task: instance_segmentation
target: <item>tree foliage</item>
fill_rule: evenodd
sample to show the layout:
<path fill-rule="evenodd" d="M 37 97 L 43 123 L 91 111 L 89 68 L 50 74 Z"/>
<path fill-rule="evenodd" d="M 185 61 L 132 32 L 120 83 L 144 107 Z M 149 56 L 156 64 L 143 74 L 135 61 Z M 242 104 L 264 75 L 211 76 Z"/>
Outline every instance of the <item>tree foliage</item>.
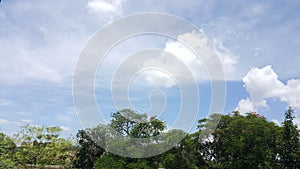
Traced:
<path fill-rule="evenodd" d="M 104 138 L 106 130 L 102 127 L 105 127 L 100 125 L 92 129 L 83 130 L 79 130 L 76 136 L 77 138 L 78 145 L 76 155 L 76 160 L 74 160 L 74 163 L 75 167 L 80 168 L 86 169 L 93 168 L 95 160 L 99 157 L 104 153 L 104 149 L 101 147 L 105 146 L 100 144 L 102 140 L 104 143 Z M 95 140 L 99 140 L 96 143 Z"/>
<path fill-rule="evenodd" d="M 250 113 L 245 116 L 236 114 L 233 116 L 223 115 L 215 131 L 206 135 L 199 139 L 198 146 L 198 151 L 202 153 L 204 157 L 213 168 L 278 168 L 277 152 L 278 152 L 277 140 L 280 133 L 279 127 L 272 122 L 268 122 L 264 117 L 254 113 Z M 208 124 L 213 121 L 214 115 L 211 119 L 204 121 Z M 203 130 L 207 129 L 205 126 Z"/>
<path fill-rule="evenodd" d="M 284 163 L 292 164 L 292 168 L 297 168 L 294 166 L 299 166 L 299 134 L 297 128 L 292 122 L 292 111 L 290 108 L 286 114 L 286 118 L 283 126 L 279 126 L 272 122 L 267 121 L 264 117 L 254 112 L 243 115 L 236 111 L 229 115 L 213 114 L 208 118 L 199 120 L 198 130 L 193 133 L 187 134 L 179 130 L 170 130 L 166 131 L 165 123 L 154 117 L 149 118 L 143 114 L 139 114 L 129 109 L 125 109 L 112 114 L 112 121 L 108 126 L 117 133 L 109 132 L 109 137 L 105 136 L 106 134 L 102 133 L 100 138 L 98 144 L 102 144 L 104 148 L 94 162 L 96 168 L 152 168 L 179 169 L 183 168 L 188 169 L 196 169 L 205 168 L 210 169 L 225 168 L 264 168 L 290 168 Z M 120 137 L 143 138 L 156 138 L 158 142 L 166 143 L 159 147 L 149 146 L 149 149 L 157 149 L 164 148 L 167 144 L 172 148 L 161 154 L 151 157 L 139 159 L 118 156 L 106 151 L 105 147 L 110 136 Z M 121 147 L 126 147 L 125 151 L 141 154 L 145 153 L 136 146 L 131 144 L 131 139 L 119 141 L 112 141 L 109 146 L 114 146 L 116 149 L 121 151 Z M 187 136 L 181 140 L 181 139 L 183 134 Z"/>
<path fill-rule="evenodd" d="M 14 154 L 16 150 L 16 145 L 11 138 L 4 134 L 5 133 L 0 133 L 0 168 L 4 168 L 9 169 L 17 168 L 17 164 L 14 159 Z"/>
<path fill-rule="evenodd" d="M 21 168 L 42 168 L 57 167 L 61 168 L 106 169 L 116 168 L 117 169 L 155 169 L 159 168 L 172 169 L 197 169 L 256 168 L 261 169 L 275 168 L 296 169 L 300 164 L 300 150 L 299 131 L 293 122 L 294 118 L 294 110 L 290 107 L 285 113 L 285 119 L 281 126 L 279 126 L 272 122 L 267 121 L 264 117 L 254 112 L 243 115 L 236 111 L 229 115 L 215 114 L 198 121 L 198 127 L 196 131 L 188 134 L 181 130 L 177 129 L 167 130 L 165 122 L 160 120 L 155 117 L 149 117 L 145 114 L 140 114 L 129 109 L 120 110 L 112 114 L 112 122 L 106 125 L 99 125 L 89 129 L 79 130 L 76 136 L 77 140 L 76 146 L 69 140 L 60 137 L 61 128 L 57 127 L 22 126 L 20 131 L 12 137 L 0 133 L 0 168 L 6 168 L 10 169 Z M 131 158 L 117 155 L 112 153 L 111 150 L 115 153 L 126 154 L 126 152 L 134 156 L 147 158 Z M 158 155 L 150 156 L 148 152 L 153 152 Z"/>
<path fill-rule="evenodd" d="M 26 168 L 30 166 L 38 167 L 39 168 L 43 168 L 50 165 L 54 166 L 58 166 L 62 168 L 72 168 L 73 153 L 74 149 L 71 141 L 64 139 L 59 137 L 62 128 L 56 127 L 45 127 L 33 126 L 25 125 L 27 126 L 22 126 L 20 131 L 11 139 L 7 136 L 1 133 L 0 136 L 0 168 Z"/>
<path fill-rule="evenodd" d="M 285 114 L 285 118 L 283 124 L 283 131 L 281 145 L 280 154 L 280 158 L 282 162 L 284 168 L 288 169 L 292 169 L 296 168 L 300 166 L 300 149 L 299 136 L 299 132 L 296 125 L 293 124 L 294 115 L 294 111 L 290 106 L 289 108 Z"/>

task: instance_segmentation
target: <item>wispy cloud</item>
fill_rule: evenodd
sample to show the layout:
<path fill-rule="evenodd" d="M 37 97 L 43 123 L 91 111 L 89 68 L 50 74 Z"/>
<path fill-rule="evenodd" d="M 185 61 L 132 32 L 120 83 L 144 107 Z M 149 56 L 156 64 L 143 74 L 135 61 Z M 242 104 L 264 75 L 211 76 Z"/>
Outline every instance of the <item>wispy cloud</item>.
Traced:
<path fill-rule="evenodd" d="M 72 129 L 70 127 L 66 126 L 60 126 L 61 129 L 66 132 L 70 132 Z"/>
<path fill-rule="evenodd" d="M 21 119 L 20 122 L 28 124 L 32 123 L 33 121 L 29 119 Z"/>
<path fill-rule="evenodd" d="M 65 83 L 72 75 L 75 64 L 81 49 L 85 42 L 99 26 L 100 23 L 106 22 L 106 19 L 98 19 L 95 21 L 91 14 L 87 13 L 84 5 L 80 2 L 71 2 L 62 1 L 55 3 L 49 1 L 29 2 L 17 1 L 19 2 L 3 4 L 1 6 L 3 14 L 0 22 L 6 25 L 1 27 L 0 34 L 6 36 L 1 36 L 0 47 L 0 79 L 1 83 L 15 85 L 17 84 L 32 83 L 39 81 L 51 83 Z"/>
<path fill-rule="evenodd" d="M 24 116 L 29 116 L 33 114 L 33 113 L 21 111 L 19 111 L 14 113 L 17 115 Z"/>
<path fill-rule="evenodd" d="M 10 122 L 8 120 L 4 119 L 0 119 L 0 124 L 8 124 Z"/>
<path fill-rule="evenodd" d="M 0 99 L 0 106 L 11 106 L 15 105 L 14 101 L 13 101 L 9 99 Z"/>
<path fill-rule="evenodd" d="M 89 0 L 87 6 L 88 9 L 93 13 L 97 14 L 99 17 L 103 18 L 107 18 L 112 19 L 117 16 L 119 16 L 123 14 L 123 6 L 122 8 L 123 3 L 127 0 Z"/>

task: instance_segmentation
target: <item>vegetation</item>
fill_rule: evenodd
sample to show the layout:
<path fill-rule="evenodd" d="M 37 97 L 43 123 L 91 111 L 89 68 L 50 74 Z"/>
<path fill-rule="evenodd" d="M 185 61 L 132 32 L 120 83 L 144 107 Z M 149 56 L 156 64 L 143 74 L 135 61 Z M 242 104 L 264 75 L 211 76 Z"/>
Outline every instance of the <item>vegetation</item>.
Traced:
<path fill-rule="evenodd" d="M 22 126 L 18 134 L 14 135 L 13 139 L 11 139 L 7 136 L 1 133 L 0 140 L 1 144 L 0 157 L 0 168 L 27 168 L 31 167 L 38 168 L 45 168 L 51 166 L 58 166 L 61 168 L 71 168 L 75 149 L 73 147 L 71 141 L 58 137 L 62 129 L 58 127 L 46 127 L 32 126 L 26 125 L 28 126 Z"/>
<path fill-rule="evenodd" d="M 279 126 L 272 122 L 267 121 L 264 117 L 254 112 L 251 112 L 244 116 L 235 111 L 229 115 L 214 114 L 206 119 L 200 119 L 198 122 L 198 127 L 196 132 L 187 134 L 180 130 L 167 130 L 165 122 L 159 120 L 155 117 L 149 117 L 145 114 L 140 114 L 128 109 L 121 110 L 112 114 L 112 119 L 110 124 L 106 125 L 100 125 L 93 128 L 78 131 L 76 143 L 60 137 L 61 128 L 53 127 L 23 126 L 19 132 L 12 137 L 10 137 L 0 132 L 0 168 L 53 168 L 114 169 L 153 169 L 157 168 L 174 169 L 203 169 L 256 168 L 275 168 L 296 169 L 300 164 L 300 150 L 299 131 L 293 122 L 294 116 L 294 111 L 291 107 L 286 111 L 284 122 Z M 147 158 L 131 158 L 117 155 L 108 150 L 114 150 L 114 152 L 129 152 L 137 157 L 144 156 Z M 152 156 L 147 157 L 147 150 L 158 151 L 168 148 L 168 151 Z M 136 141 L 132 145 L 132 139 L 140 138 L 144 141 Z M 216 121 L 219 121 L 218 125 L 214 127 Z M 178 142 L 183 135 L 186 137 Z M 145 149 L 138 149 L 145 145 Z"/>

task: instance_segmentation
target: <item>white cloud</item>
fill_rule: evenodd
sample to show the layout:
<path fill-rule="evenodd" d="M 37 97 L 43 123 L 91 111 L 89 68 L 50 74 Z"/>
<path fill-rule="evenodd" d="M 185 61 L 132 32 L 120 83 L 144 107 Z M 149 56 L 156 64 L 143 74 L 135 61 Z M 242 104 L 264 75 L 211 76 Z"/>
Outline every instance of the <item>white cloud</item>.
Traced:
<path fill-rule="evenodd" d="M 60 128 L 64 131 L 68 132 L 71 131 L 71 128 L 67 126 L 60 126 Z"/>
<path fill-rule="evenodd" d="M 276 119 L 272 119 L 272 123 L 273 122 L 278 125 L 280 126 L 281 125 L 280 121 Z"/>
<path fill-rule="evenodd" d="M 288 80 L 286 84 L 285 84 L 278 79 L 278 75 L 274 71 L 270 65 L 260 68 L 255 68 L 251 69 L 243 79 L 244 84 L 246 89 L 250 96 L 247 102 L 251 102 L 255 107 L 255 108 L 268 107 L 267 103 L 267 99 L 273 98 L 287 103 L 291 106 L 295 108 L 300 110 L 300 97 L 299 99 L 300 91 L 300 79 L 294 79 Z M 244 99 L 240 102 L 245 102 Z M 250 108 L 252 107 L 247 107 Z"/>
<path fill-rule="evenodd" d="M 87 8 L 92 12 L 96 14 L 100 17 L 103 18 L 110 17 L 110 19 L 111 19 L 116 16 L 119 16 L 123 14 L 123 10 L 122 5 L 125 1 L 126 0 L 90 0 L 87 5 Z"/>
<path fill-rule="evenodd" d="M 38 81 L 57 83 L 61 83 L 72 76 L 76 60 L 84 43 L 94 30 L 94 27 L 102 21 L 96 22 L 92 19 L 80 2 L 72 2 L 62 1 L 58 3 L 54 3 L 49 1 L 29 2 L 18 1 L 3 8 L 5 15 L 1 23 L 5 24 L 5 27 L 1 27 L 0 32 L 1 36 L 0 45 L 0 81 L 9 84 L 30 83 Z"/>
<path fill-rule="evenodd" d="M 214 39 L 213 42 L 213 46 L 214 46 L 216 50 L 215 51 L 217 54 L 219 58 L 223 68 L 225 75 L 226 79 L 229 80 L 234 79 L 236 78 L 233 73 L 234 73 L 236 69 L 238 64 L 238 60 L 237 56 L 234 55 L 229 49 L 224 46 L 223 42 L 217 39 Z"/>
<path fill-rule="evenodd" d="M 0 124 L 8 124 L 10 122 L 8 120 L 4 119 L 0 119 Z"/>
<path fill-rule="evenodd" d="M 260 106 L 262 106 L 267 107 L 266 100 L 264 99 L 277 97 L 282 96 L 284 92 L 284 85 L 280 80 L 279 82 L 278 77 L 276 73 L 275 73 L 270 65 L 260 69 L 258 68 L 254 68 L 249 71 L 245 77 L 243 77 L 243 82 L 245 85 L 246 89 L 255 105 Z"/>
<path fill-rule="evenodd" d="M 177 58 L 167 57 L 162 55 L 154 60 L 150 60 L 145 63 L 144 66 L 148 66 L 149 64 L 156 65 L 160 65 L 166 69 L 172 70 L 172 72 L 168 72 L 175 77 L 186 77 L 186 72 L 183 71 L 182 64 L 178 64 L 178 60 L 185 65 L 186 68 L 191 72 L 193 76 L 196 81 L 219 80 L 231 80 L 235 77 L 234 75 L 236 67 L 238 63 L 237 57 L 230 52 L 230 50 L 225 47 L 221 41 L 216 40 L 211 44 L 205 35 L 201 29 L 201 33 L 186 33 L 178 36 L 179 41 L 188 42 L 193 49 L 191 49 L 178 41 L 167 41 L 165 45 L 164 51 L 170 53 Z M 175 81 L 169 76 L 162 76 L 162 74 L 153 73 L 146 73 L 145 79 L 151 80 L 151 84 L 155 84 L 152 82 L 157 82 L 165 87 L 169 87 L 173 85 L 175 85 Z M 162 83 L 160 83 L 163 77 L 165 80 L 163 81 L 173 82 L 171 83 L 167 83 L 166 82 L 167 86 Z M 192 50 L 196 50 L 200 56 L 195 55 Z M 222 77 L 225 72 L 225 79 Z M 215 70 L 224 70 L 218 72 Z M 216 67 L 220 65 L 222 67 Z"/>
<path fill-rule="evenodd" d="M 141 74 L 139 74 L 145 78 L 143 79 L 146 83 L 147 84 L 154 87 L 161 87 L 162 85 L 167 88 L 172 86 L 176 84 L 176 82 L 167 74 L 161 71 L 151 70 L 147 71 L 146 71 Z"/>
<path fill-rule="evenodd" d="M 239 101 L 237 109 L 240 113 L 244 114 L 250 112 L 255 112 L 256 110 L 254 103 L 248 98 L 247 99 L 243 99 Z"/>
<path fill-rule="evenodd" d="M 298 118 L 296 117 L 293 121 L 294 124 L 298 126 L 298 129 L 300 129 L 300 118 Z"/>
<path fill-rule="evenodd" d="M 296 108 L 300 109 L 300 80 L 298 79 L 290 79 L 292 80 L 288 80 L 287 83 L 284 88 L 284 92 L 280 97 L 281 100 L 285 102 L 288 102 L 292 107 L 296 107 Z"/>

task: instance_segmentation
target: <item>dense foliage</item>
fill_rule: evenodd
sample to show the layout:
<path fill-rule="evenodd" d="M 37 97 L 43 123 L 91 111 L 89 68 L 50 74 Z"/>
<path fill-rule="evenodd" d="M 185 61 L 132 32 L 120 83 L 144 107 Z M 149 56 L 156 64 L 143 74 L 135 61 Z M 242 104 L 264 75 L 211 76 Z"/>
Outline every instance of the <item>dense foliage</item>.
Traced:
<path fill-rule="evenodd" d="M 180 130 L 167 130 L 165 122 L 161 121 L 155 117 L 149 117 L 145 114 L 140 114 L 128 109 L 121 110 L 112 114 L 112 120 L 110 124 L 104 125 L 99 125 L 93 128 L 78 131 L 75 143 L 60 137 L 61 128 L 55 127 L 22 126 L 19 132 L 12 137 L 10 137 L 0 132 L 0 168 L 6 168 L 10 169 L 19 168 L 58 168 L 109 169 L 153 169 L 157 168 L 174 169 L 203 169 L 256 168 L 275 168 L 296 169 L 300 164 L 300 150 L 299 131 L 293 122 L 294 116 L 294 110 L 290 107 L 285 113 L 285 118 L 280 126 L 268 121 L 262 116 L 254 112 L 251 112 L 245 115 L 241 115 L 236 111 L 228 115 L 214 114 L 207 118 L 198 120 L 198 129 L 193 133 L 187 134 Z M 137 156 L 147 156 L 147 152 L 138 148 L 142 146 L 157 152 L 161 149 L 168 149 L 168 151 L 144 158 L 132 158 L 119 156 L 107 150 L 123 151 L 128 152 Z M 137 141 L 132 144 L 130 138 L 135 138 L 150 139 L 142 142 Z M 163 146 L 156 146 L 159 142 Z M 184 139 L 177 141 L 185 135 Z"/>
<path fill-rule="evenodd" d="M 199 120 L 198 129 L 195 133 L 187 134 L 187 136 L 177 144 L 171 144 L 175 146 L 166 152 L 153 157 L 138 159 L 118 156 L 105 151 L 106 138 L 97 139 L 103 148 L 95 161 L 91 162 L 86 167 L 93 165 L 96 169 L 115 168 L 125 169 L 138 168 L 154 168 L 177 169 L 218 168 L 222 169 L 231 168 L 265 168 L 298 168 L 300 159 L 299 132 L 296 125 L 293 124 L 293 110 L 290 108 L 285 114 L 285 120 L 280 127 L 272 122 L 267 121 L 264 117 L 254 112 L 249 113 L 246 115 L 241 115 L 237 111 L 229 115 L 213 114 L 209 118 Z M 111 123 L 109 126 L 115 129 L 120 135 L 141 138 L 153 137 L 155 135 L 165 135 L 162 131 L 166 128 L 165 124 L 154 117 L 149 119 L 155 120 L 156 125 L 150 124 L 151 122 L 146 115 L 138 114 L 130 110 L 123 110 L 113 114 Z M 182 133 L 182 131 L 176 130 L 168 130 L 169 134 L 173 132 Z M 131 118 L 142 120 L 143 121 L 138 123 Z M 100 130 L 96 128 L 88 130 Z"/>
<path fill-rule="evenodd" d="M 20 131 L 14 135 L 13 139 L 10 138 L 2 133 L 0 135 L 0 141 L 1 145 L 0 152 L 0 168 L 27 168 L 31 167 L 38 168 L 42 168 L 59 166 L 61 168 L 71 168 L 75 149 L 74 148 L 71 141 L 58 137 L 62 129 L 58 127 L 46 127 L 32 126 L 26 125 L 28 126 L 22 126 Z"/>

